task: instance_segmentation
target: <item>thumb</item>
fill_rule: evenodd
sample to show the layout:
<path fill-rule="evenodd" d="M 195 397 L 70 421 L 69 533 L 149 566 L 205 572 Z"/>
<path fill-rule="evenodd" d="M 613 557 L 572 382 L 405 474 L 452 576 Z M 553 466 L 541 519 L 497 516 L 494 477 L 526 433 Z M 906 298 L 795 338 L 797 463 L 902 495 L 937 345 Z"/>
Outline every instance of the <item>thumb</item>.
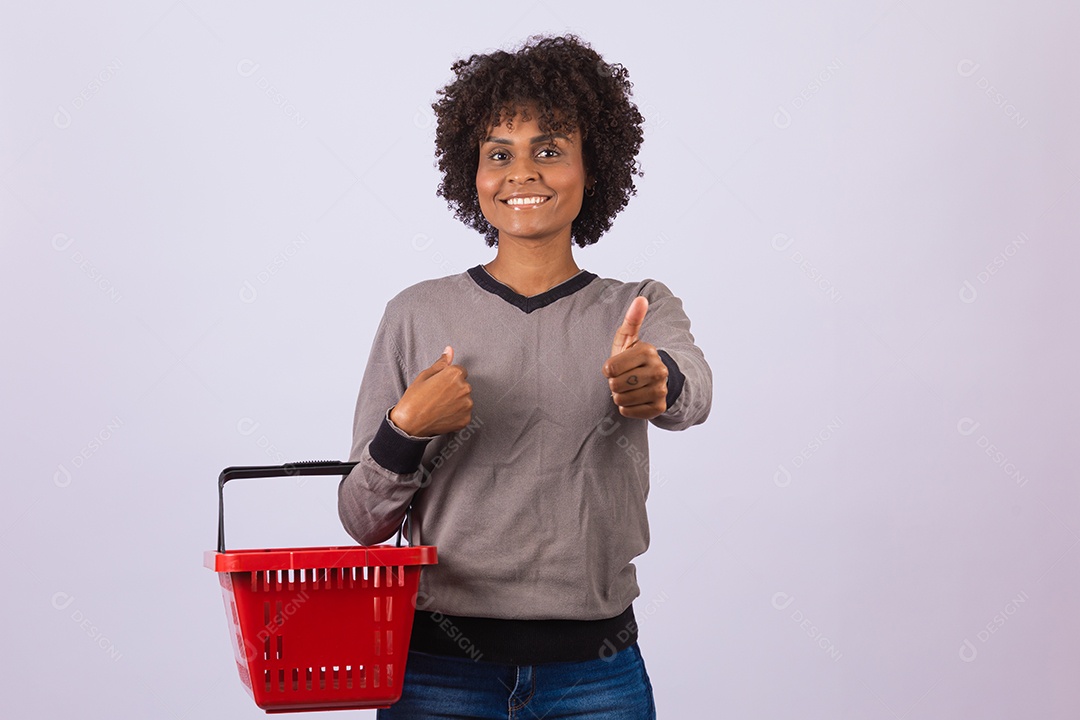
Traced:
<path fill-rule="evenodd" d="M 612 356 L 621 352 L 638 340 L 639 332 L 648 308 L 648 301 L 643 295 L 634 299 L 627 311 L 623 322 L 615 334 L 611 351 Z"/>
<path fill-rule="evenodd" d="M 444 350 L 443 354 L 428 368 L 421 372 L 417 379 L 426 379 L 436 374 L 452 363 L 454 354 L 452 346 L 447 346 Z"/>

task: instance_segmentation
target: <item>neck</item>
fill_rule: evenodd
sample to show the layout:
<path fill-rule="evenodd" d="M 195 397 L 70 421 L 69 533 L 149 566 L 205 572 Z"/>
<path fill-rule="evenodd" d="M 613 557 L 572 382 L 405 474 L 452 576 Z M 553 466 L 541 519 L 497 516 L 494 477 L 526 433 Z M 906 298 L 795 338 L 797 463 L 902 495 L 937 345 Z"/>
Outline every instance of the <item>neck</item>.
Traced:
<path fill-rule="evenodd" d="M 569 240 L 559 243 L 529 243 L 500 237 L 496 259 L 483 267 L 497 280 L 521 295 L 528 297 L 540 294 L 576 275 L 580 271 L 573 257 Z"/>

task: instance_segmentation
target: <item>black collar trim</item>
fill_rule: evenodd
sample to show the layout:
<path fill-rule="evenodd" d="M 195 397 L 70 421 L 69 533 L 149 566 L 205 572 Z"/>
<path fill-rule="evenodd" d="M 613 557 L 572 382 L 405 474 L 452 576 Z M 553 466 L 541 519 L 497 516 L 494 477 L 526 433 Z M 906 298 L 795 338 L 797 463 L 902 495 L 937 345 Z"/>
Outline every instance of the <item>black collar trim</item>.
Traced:
<path fill-rule="evenodd" d="M 527 314 L 544 307 L 583 288 L 597 278 L 596 274 L 583 270 L 571 278 L 538 295 L 527 297 L 520 294 L 495 279 L 484 269 L 481 264 L 467 270 L 474 281 L 483 289 L 502 298 Z"/>

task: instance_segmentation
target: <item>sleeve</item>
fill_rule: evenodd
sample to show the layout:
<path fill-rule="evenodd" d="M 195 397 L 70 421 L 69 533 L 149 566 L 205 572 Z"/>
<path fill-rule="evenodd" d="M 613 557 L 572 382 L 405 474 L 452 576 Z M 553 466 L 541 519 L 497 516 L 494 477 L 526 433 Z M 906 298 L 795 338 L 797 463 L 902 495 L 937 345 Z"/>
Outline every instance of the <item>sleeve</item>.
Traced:
<path fill-rule="evenodd" d="M 696 345 L 690 330 L 690 321 L 684 311 L 682 302 L 662 282 L 647 280 L 639 294 L 649 299 L 649 306 L 641 331 L 641 339 L 654 345 L 668 369 L 668 406 L 666 411 L 650 421 L 656 426 L 668 430 L 682 430 L 704 422 L 710 413 L 712 398 L 712 371 L 701 350 Z"/>
<path fill-rule="evenodd" d="M 362 545 L 371 545 L 385 541 L 397 532 L 415 492 L 423 485 L 423 473 L 420 466 L 424 450 L 432 438 L 409 437 L 389 420 L 389 412 L 408 387 L 407 369 L 400 356 L 395 336 L 400 330 L 389 304 L 375 335 L 359 393 L 354 418 L 352 447 L 349 460 L 358 463 L 339 485 L 338 496 L 339 517 L 346 531 Z"/>

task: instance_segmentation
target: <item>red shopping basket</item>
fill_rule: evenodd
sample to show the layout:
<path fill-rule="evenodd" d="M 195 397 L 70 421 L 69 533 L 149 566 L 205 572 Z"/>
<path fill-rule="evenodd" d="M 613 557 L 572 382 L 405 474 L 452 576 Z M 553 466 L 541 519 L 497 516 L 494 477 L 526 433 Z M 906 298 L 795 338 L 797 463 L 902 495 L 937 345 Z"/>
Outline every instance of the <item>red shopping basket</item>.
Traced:
<path fill-rule="evenodd" d="M 218 550 L 205 553 L 205 565 L 219 574 L 239 675 L 258 706 L 269 713 L 341 709 L 386 708 L 400 698 L 421 566 L 438 562 L 435 546 L 400 547 L 372 546 L 224 550 L 223 487 L 231 479 L 310 475 L 347 475 L 355 463 L 307 462 L 276 466 L 227 467 L 219 476 L 219 527 Z"/>

